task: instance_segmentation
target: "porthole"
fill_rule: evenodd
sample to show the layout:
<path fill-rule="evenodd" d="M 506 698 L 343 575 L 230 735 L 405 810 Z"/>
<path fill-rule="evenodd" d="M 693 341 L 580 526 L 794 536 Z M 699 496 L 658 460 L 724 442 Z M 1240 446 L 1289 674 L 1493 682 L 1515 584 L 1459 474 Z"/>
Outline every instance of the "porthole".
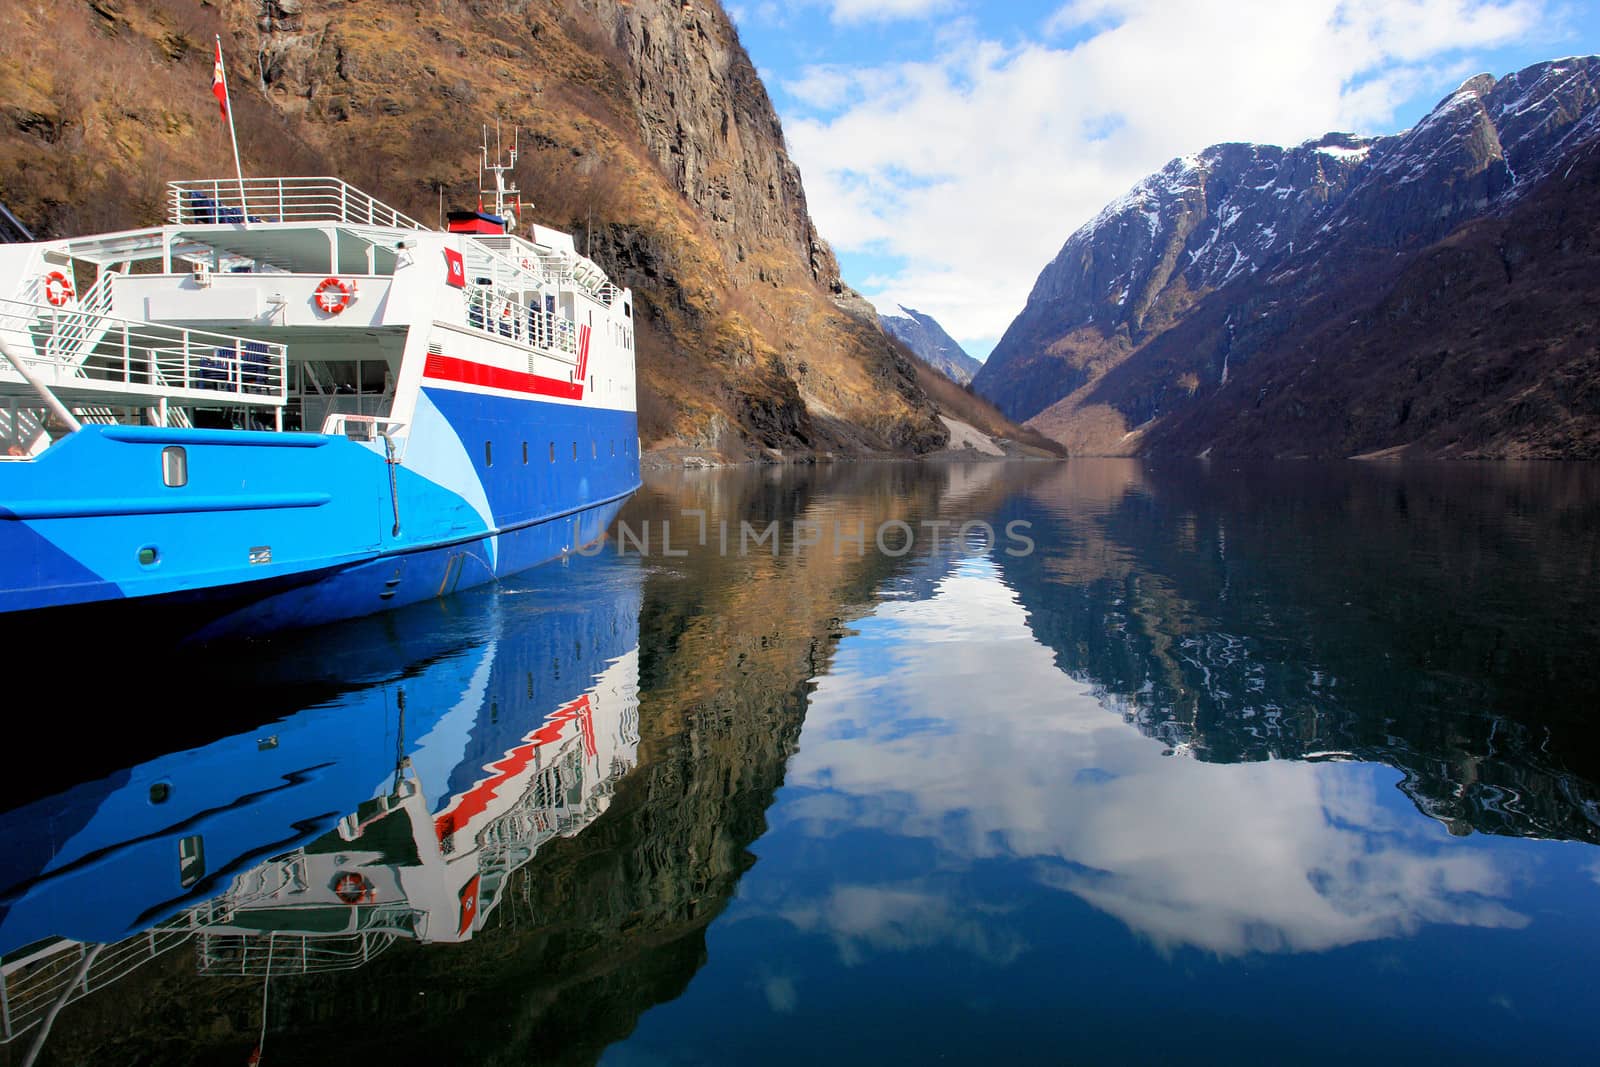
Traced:
<path fill-rule="evenodd" d="M 484 445 L 485 467 L 492 467 L 493 463 L 492 450 L 492 442 L 486 441 Z"/>
<path fill-rule="evenodd" d="M 549 457 L 551 464 L 556 461 L 555 449 L 552 441 L 549 446 Z"/>
<path fill-rule="evenodd" d="M 522 461 L 523 465 L 527 465 L 529 461 L 529 456 L 528 443 L 524 440 L 522 443 Z"/>
<path fill-rule="evenodd" d="M 572 457 L 575 462 L 578 457 L 578 446 L 575 440 L 572 445 Z"/>
<path fill-rule="evenodd" d="M 137 553 L 138 562 L 143 566 L 147 567 L 156 565 L 159 561 L 159 552 L 156 547 L 147 545 L 140 548 Z"/>

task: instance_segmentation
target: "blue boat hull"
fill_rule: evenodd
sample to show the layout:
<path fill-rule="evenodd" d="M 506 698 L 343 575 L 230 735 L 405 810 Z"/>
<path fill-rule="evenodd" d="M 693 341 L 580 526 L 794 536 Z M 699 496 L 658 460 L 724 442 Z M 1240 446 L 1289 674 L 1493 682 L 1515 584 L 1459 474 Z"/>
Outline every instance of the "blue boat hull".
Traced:
<path fill-rule="evenodd" d="M 640 481 L 635 413 L 443 389 L 426 389 L 401 456 L 383 444 L 312 434 L 87 425 L 32 461 L 0 466 L 0 617 L 8 628 L 57 623 L 59 615 L 97 613 L 115 604 L 138 604 L 139 627 L 189 641 L 250 636 L 357 617 L 480 585 L 570 553 L 600 537 Z M 168 458 L 180 450 L 184 477 L 174 486 Z"/>

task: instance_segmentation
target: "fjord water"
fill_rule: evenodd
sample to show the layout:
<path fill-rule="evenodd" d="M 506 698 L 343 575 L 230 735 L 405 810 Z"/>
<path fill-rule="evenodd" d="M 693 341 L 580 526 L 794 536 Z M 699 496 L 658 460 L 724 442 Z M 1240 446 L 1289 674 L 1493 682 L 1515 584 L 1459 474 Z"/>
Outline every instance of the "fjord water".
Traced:
<path fill-rule="evenodd" d="M 182 726 L 152 724 L 78 759 L 25 770 L 0 822 L 0 951 L 8 965 L 52 934 L 116 948 L 152 928 L 182 942 L 60 1011 L 39 1062 L 241 1062 L 264 1034 L 265 1062 L 668 1063 L 1161 1060 L 1271 1062 L 1448 1055 L 1467 1062 L 1589 1058 L 1600 929 L 1600 470 L 1572 465 L 1140 465 L 1129 460 L 669 472 L 653 475 L 600 555 L 543 568 L 488 592 L 183 664 L 197 679 Z M 317 967 L 347 945 L 294 896 L 359 863 L 375 898 L 333 908 L 411 924 L 360 958 Z M 372 833 L 379 808 L 413 818 L 425 855 Z M 177 846 L 203 828 L 205 874 L 181 885 Z M 37 1029 L 0 1046 L 0 1063 L 20 1062 Z M 485 921 L 465 922 L 469 881 Z M 300 872 L 303 890 L 261 872 Z M 754 541 L 776 519 L 782 541 Z"/>

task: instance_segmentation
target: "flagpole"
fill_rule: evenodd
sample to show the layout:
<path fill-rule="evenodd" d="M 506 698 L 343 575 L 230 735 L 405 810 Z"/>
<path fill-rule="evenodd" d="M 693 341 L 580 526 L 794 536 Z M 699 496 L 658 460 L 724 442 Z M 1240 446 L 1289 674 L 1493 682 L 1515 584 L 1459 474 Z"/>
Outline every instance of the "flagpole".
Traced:
<path fill-rule="evenodd" d="M 231 100 L 226 80 L 225 65 L 223 61 L 219 33 L 216 38 L 218 65 L 223 69 L 223 79 L 224 109 L 227 115 L 231 142 L 236 166 L 236 175 L 238 180 L 241 200 L 241 217 L 244 228 L 248 229 L 249 219 L 242 169 L 236 135 Z"/>

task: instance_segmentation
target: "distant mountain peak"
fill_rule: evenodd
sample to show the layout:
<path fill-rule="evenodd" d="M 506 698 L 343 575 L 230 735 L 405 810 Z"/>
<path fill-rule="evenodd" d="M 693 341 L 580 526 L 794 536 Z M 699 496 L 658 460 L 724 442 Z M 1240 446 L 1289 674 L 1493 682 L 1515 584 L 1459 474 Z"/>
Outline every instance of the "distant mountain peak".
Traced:
<path fill-rule="evenodd" d="M 879 320 L 885 331 L 903 343 L 925 362 L 958 384 L 966 385 L 982 364 L 970 356 L 943 328 L 933 317 L 903 304 L 895 304 L 900 314 L 879 314 Z"/>

